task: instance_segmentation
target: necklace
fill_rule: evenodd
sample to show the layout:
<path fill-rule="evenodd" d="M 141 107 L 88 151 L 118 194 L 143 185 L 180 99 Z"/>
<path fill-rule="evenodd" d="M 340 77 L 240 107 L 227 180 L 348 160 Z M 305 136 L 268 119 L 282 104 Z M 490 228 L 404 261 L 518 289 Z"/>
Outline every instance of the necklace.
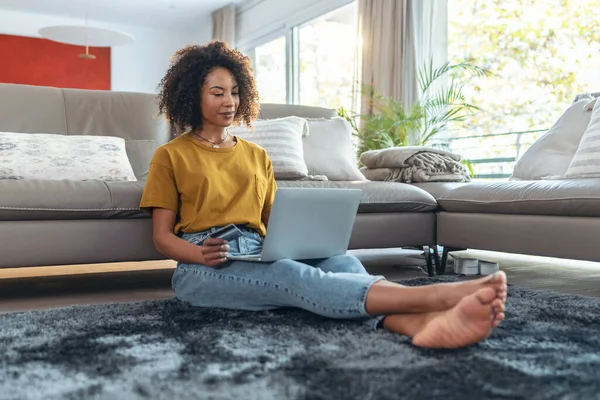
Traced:
<path fill-rule="evenodd" d="M 200 139 L 209 143 L 211 143 L 213 148 L 219 148 L 222 143 L 229 137 L 229 133 L 226 129 L 226 136 L 223 138 L 218 142 L 214 142 L 207 139 L 203 137 L 199 134 L 196 132 L 194 132 L 196 136 Z"/>

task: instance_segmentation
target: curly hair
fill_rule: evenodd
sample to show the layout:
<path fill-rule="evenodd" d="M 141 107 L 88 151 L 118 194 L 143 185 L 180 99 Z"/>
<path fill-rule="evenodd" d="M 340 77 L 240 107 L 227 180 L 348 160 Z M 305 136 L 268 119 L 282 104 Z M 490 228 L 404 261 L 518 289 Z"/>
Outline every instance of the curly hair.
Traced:
<path fill-rule="evenodd" d="M 259 105 L 258 94 L 249 57 L 230 47 L 227 43 L 220 41 L 212 41 L 205 45 L 189 45 L 175 52 L 166 74 L 162 79 L 159 85 L 159 115 L 164 115 L 169 122 L 180 132 L 190 129 L 202 129 L 201 90 L 207 76 L 213 69 L 221 67 L 231 71 L 238 85 L 240 101 L 239 106 L 234 117 L 234 125 L 244 124 L 250 128 L 252 121 L 256 119 L 259 111 Z"/>

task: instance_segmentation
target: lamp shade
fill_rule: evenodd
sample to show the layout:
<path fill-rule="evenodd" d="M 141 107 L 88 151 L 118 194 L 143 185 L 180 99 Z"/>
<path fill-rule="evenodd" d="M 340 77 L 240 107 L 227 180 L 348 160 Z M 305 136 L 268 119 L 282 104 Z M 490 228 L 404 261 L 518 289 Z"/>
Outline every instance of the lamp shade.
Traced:
<path fill-rule="evenodd" d="M 37 32 L 43 37 L 58 42 L 75 45 L 98 47 L 109 47 L 122 45 L 130 43 L 134 40 L 133 36 L 124 32 L 94 27 L 78 26 L 63 25 L 59 26 L 51 26 L 42 28 Z"/>

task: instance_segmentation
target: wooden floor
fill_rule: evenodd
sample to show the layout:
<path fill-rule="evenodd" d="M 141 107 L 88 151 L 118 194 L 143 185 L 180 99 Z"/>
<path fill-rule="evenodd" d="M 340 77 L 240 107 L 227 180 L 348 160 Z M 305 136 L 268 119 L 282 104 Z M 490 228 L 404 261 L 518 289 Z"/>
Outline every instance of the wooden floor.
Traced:
<path fill-rule="evenodd" d="M 169 298 L 174 295 L 170 287 L 170 279 L 176 264 L 172 261 L 153 261 L 149 262 L 103 264 L 7 269 L 0 269 L 0 313 L 41 309 L 81 304 L 92 304 L 116 302 L 125 302 Z M 589 296 L 600 297 L 600 264 L 596 263 L 477 251 L 460 252 L 460 254 L 469 257 L 498 262 L 502 270 L 506 272 L 510 283 L 517 285 L 540 289 L 546 289 Z M 390 279 L 406 279 L 419 276 L 426 276 L 423 267 L 424 262 L 416 251 L 396 249 L 383 249 L 385 250 L 352 251 L 363 263 L 371 274 L 383 275 Z"/>
<path fill-rule="evenodd" d="M 574 260 L 568 260 L 500 253 L 470 250 L 456 253 L 465 257 L 498 262 L 501 269 L 507 273 L 509 283 L 537 289 L 543 289 L 595 297 L 600 297 L 600 263 Z"/>

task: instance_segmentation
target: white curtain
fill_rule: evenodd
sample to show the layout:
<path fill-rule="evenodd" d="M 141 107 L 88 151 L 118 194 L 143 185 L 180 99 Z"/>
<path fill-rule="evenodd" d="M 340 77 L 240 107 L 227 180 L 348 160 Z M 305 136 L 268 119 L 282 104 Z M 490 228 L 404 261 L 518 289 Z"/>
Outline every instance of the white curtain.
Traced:
<path fill-rule="evenodd" d="M 409 15 L 408 10 L 408 0 L 358 0 L 358 27 L 360 38 L 358 42 L 362 42 L 361 61 L 361 85 L 372 86 L 379 94 L 396 99 L 403 99 L 403 93 L 406 89 L 403 85 L 406 80 L 404 76 L 405 69 L 404 65 L 407 61 L 407 55 L 413 51 L 412 46 L 407 37 Z M 373 113 L 372 105 L 368 96 L 362 96 L 361 105 L 361 114 L 366 115 Z"/>
<path fill-rule="evenodd" d="M 212 38 L 216 40 L 221 40 L 227 42 L 231 47 L 235 47 L 235 35 L 236 13 L 234 3 L 217 10 L 212 13 Z"/>
<path fill-rule="evenodd" d="M 410 0 L 411 18 L 412 27 L 410 31 L 412 35 L 412 40 L 414 48 L 414 61 L 413 65 L 418 69 L 433 60 L 434 68 L 440 66 L 447 61 L 448 53 L 448 27 L 447 10 L 448 4 L 447 0 Z M 419 91 L 414 79 L 410 81 L 415 85 L 415 92 L 418 97 Z M 438 84 L 443 84 L 443 82 L 438 82 Z"/>
<path fill-rule="evenodd" d="M 417 82 L 418 70 L 433 57 L 435 66 L 445 62 L 447 57 L 447 0 L 358 0 L 358 43 L 362 44 L 357 68 L 360 84 L 372 86 L 379 94 L 400 101 L 408 107 L 418 101 L 420 92 Z M 361 96 L 360 114 L 369 115 L 374 111 L 368 96 Z"/>

